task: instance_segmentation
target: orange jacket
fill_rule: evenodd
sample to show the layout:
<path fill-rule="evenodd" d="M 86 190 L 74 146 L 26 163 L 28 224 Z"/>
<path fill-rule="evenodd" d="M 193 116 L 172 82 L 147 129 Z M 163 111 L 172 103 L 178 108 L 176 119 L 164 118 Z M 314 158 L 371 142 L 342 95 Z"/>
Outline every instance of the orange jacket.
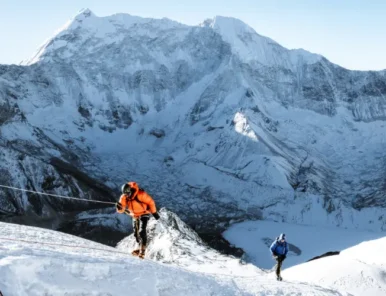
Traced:
<path fill-rule="evenodd" d="M 148 214 L 153 214 L 157 212 L 155 203 L 151 196 L 144 191 L 139 189 L 138 184 L 134 182 L 128 182 L 129 186 L 135 190 L 130 199 L 126 194 L 122 194 L 119 202 L 122 206 L 121 210 L 116 209 L 118 213 L 123 213 L 127 209 L 128 209 L 132 217 L 137 218 L 143 215 Z"/>

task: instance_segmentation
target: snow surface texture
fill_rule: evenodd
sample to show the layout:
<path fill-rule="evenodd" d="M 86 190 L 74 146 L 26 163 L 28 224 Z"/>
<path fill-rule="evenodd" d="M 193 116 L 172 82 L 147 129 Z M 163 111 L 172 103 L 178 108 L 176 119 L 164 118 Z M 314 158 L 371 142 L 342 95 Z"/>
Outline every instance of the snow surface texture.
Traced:
<path fill-rule="evenodd" d="M 380 255 L 386 246 L 386 238 L 363 243 L 357 246 L 344 251 L 337 257 L 328 257 L 290 268 L 283 272 L 283 277 L 292 280 L 301 278 L 305 281 L 311 283 L 316 283 L 320 285 L 326 286 L 355 295 L 368 295 L 381 296 L 386 294 L 386 282 L 385 278 L 386 272 L 386 263 L 385 256 Z"/>
<path fill-rule="evenodd" d="M 350 293 L 352 295 L 370 295 L 379 296 L 386 295 L 386 258 L 383 254 L 386 246 L 386 237 L 379 239 L 362 243 L 357 246 L 345 250 L 338 256 L 328 257 L 318 260 L 312 261 L 306 264 L 299 265 L 288 269 L 283 272 L 283 276 L 289 280 L 301 279 L 309 283 L 315 283 Z"/>
<path fill-rule="evenodd" d="M 129 179 L 135 180 L 155 197 L 157 204 L 170 208 L 191 225 L 204 229 L 225 228 L 230 220 L 261 219 L 318 225 L 329 225 L 365 229 L 385 230 L 385 190 L 386 164 L 385 160 L 386 72 L 369 72 L 349 71 L 331 63 L 324 58 L 301 50 L 287 50 L 268 38 L 259 35 L 239 20 L 219 16 L 198 26 L 188 26 L 166 19 L 148 19 L 122 14 L 98 18 L 89 9 L 80 13 L 39 49 L 36 55 L 23 66 L 0 66 L 0 158 L 1 182 L 34 189 L 44 189 L 51 192 L 108 200 L 114 198 L 98 191 L 100 183 L 114 190 Z M 74 211 L 73 204 L 37 199 L 30 195 L 11 192 L 0 192 L 1 211 L 8 214 L 22 214 L 29 210 L 40 217 L 59 211 Z M 91 185 L 97 192 L 89 195 Z"/>
<path fill-rule="evenodd" d="M 319 284 L 352 295 L 386 295 L 386 256 L 383 256 L 386 240 L 385 233 L 379 232 L 364 232 L 331 228 L 314 227 L 264 221 L 250 221 L 233 225 L 224 233 L 224 237 L 232 243 L 246 251 L 245 260 L 265 269 L 271 269 L 275 263 L 271 256 L 269 248 L 273 240 L 281 233 L 285 233 L 289 244 L 289 252 L 284 262 L 282 275 L 285 280 L 291 281 L 300 279 L 305 282 Z M 326 253 L 330 251 L 340 251 L 338 255 L 323 258 L 304 263 L 309 260 Z M 270 277 L 274 277 L 273 271 Z"/>
<path fill-rule="evenodd" d="M 0 223 L 0 289 L 4 295 L 17 296 L 39 296 L 44 295 L 51 296 L 78 296 L 83 295 L 104 296 L 108 295 L 115 296 L 128 295 L 137 296 L 220 295 L 258 295 L 262 296 L 275 295 L 346 295 L 329 288 L 325 288 L 318 285 L 301 282 L 277 282 L 264 274 L 256 272 L 253 276 L 223 276 L 224 267 L 213 268 L 216 264 L 220 265 L 228 259 L 234 261 L 236 260 L 223 256 L 222 261 L 217 258 L 211 258 L 215 251 L 210 251 L 207 260 L 202 262 L 202 270 L 223 270 L 220 274 L 210 274 L 190 271 L 182 268 L 154 262 L 146 259 L 142 260 L 126 254 L 122 251 L 76 237 L 44 229 Z M 195 249 L 201 246 L 191 244 L 189 248 Z M 233 264 L 233 268 L 241 270 L 242 266 L 238 267 Z M 27 241 L 39 241 L 38 245 Z"/>

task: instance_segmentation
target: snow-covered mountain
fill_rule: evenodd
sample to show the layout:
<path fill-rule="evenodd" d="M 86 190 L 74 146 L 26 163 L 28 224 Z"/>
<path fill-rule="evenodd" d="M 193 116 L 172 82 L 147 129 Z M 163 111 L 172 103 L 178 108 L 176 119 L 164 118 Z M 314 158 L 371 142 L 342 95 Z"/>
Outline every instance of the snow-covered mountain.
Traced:
<path fill-rule="evenodd" d="M 120 14 L 107 17 L 97 17 L 89 10 L 84 10 L 71 20 L 52 38 L 39 49 L 36 55 L 22 66 L 0 66 L 0 183 L 18 187 L 103 200 L 113 200 L 120 185 L 128 180 L 135 180 L 153 195 L 158 205 L 167 206 L 198 231 L 224 230 L 229 222 L 260 218 L 311 224 L 326 224 L 365 229 L 385 229 L 386 164 L 385 159 L 386 71 L 373 72 L 350 71 L 331 63 L 321 56 L 301 50 L 287 50 L 269 38 L 261 36 L 241 21 L 225 17 L 216 17 L 197 26 L 188 26 L 166 19 L 149 19 Z M 1 214 L 54 217 L 59 213 L 91 208 L 85 204 L 45 198 L 9 190 L 0 192 Z"/>

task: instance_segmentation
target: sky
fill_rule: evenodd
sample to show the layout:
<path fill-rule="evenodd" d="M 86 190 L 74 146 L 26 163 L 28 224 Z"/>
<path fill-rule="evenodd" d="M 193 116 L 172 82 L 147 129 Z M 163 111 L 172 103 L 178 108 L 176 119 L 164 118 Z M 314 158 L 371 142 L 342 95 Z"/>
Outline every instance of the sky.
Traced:
<path fill-rule="evenodd" d="M 236 17 L 253 27 L 261 35 L 267 36 L 288 48 L 301 48 L 324 56 L 331 61 L 348 69 L 363 70 L 377 70 L 386 69 L 386 0 L 235 0 L 100 0 L 0 0 L 0 64 L 18 63 L 33 56 L 39 46 L 50 37 L 82 8 L 89 8 L 98 16 L 105 16 L 117 13 L 127 13 L 138 16 L 158 18 L 166 17 L 190 25 L 197 25 L 204 20 L 218 15 Z"/>

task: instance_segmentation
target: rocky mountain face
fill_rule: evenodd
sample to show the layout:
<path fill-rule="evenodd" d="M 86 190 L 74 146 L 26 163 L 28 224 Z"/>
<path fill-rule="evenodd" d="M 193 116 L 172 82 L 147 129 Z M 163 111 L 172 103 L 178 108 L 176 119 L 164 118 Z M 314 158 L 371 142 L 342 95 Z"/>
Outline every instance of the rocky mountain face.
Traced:
<path fill-rule="evenodd" d="M 169 208 L 200 233 L 211 233 L 224 230 L 230 222 L 252 219 L 268 219 L 309 224 L 325 224 L 364 229 L 385 229 L 386 184 L 385 135 L 386 113 L 386 71 L 374 72 L 350 71 L 331 63 L 323 57 L 301 50 L 287 50 L 272 40 L 259 35 L 247 25 L 236 19 L 216 17 L 197 26 L 188 26 L 166 19 L 155 20 L 120 14 L 100 18 L 85 9 L 64 26 L 61 31 L 40 48 L 34 57 L 23 65 L 0 66 L 0 183 L 22 188 L 90 199 L 113 201 L 117 199 L 120 184 L 134 179 L 154 197 L 158 205 Z M 38 196 L 10 190 L 0 190 L 0 214 L 15 219 L 52 222 L 59 216 L 68 215 L 79 222 L 75 212 L 97 209 L 99 205 Z M 123 227 L 116 214 L 109 227 Z"/>

